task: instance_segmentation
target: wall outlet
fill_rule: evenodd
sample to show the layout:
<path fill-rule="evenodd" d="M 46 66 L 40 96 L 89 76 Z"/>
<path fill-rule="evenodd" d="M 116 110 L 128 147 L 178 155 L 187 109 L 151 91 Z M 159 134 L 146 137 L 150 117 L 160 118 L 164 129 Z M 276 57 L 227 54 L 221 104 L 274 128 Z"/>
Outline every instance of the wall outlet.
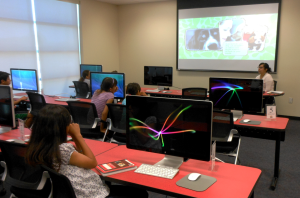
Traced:
<path fill-rule="evenodd" d="M 293 102 L 293 98 L 291 96 L 289 99 L 289 103 L 292 104 Z"/>

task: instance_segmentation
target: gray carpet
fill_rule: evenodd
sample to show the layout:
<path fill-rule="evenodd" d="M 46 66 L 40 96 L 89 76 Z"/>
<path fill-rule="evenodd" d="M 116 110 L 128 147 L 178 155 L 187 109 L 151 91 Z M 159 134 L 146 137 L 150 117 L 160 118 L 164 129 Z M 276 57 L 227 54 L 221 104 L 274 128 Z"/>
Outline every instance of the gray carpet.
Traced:
<path fill-rule="evenodd" d="M 258 139 L 252 138 L 242 137 L 240 151 L 240 159 L 241 165 L 259 168 L 262 170 L 262 175 L 255 189 L 254 198 L 296 198 L 300 197 L 300 157 L 298 156 L 300 149 L 300 120 L 290 120 L 286 130 L 286 137 L 285 142 L 281 142 L 280 163 L 280 177 L 275 192 L 269 189 L 274 172 L 275 141 Z M 218 157 L 226 162 L 233 163 L 233 158 L 219 155 L 216 157 Z M 164 198 L 167 196 L 149 192 L 150 198 Z M 9 192 L 4 196 L 1 197 L 9 197 Z M 169 195 L 168 198 L 172 198 Z"/>

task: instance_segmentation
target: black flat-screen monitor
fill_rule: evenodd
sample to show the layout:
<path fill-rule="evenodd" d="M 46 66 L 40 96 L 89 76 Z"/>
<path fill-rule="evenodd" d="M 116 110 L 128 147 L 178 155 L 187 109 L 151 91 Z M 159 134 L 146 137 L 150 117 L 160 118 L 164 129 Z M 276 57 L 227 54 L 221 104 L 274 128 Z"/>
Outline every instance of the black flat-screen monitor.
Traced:
<path fill-rule="evenodd" d="M 168 86 L 172 86 L 173 76 L 173 68 L 171 67 L 167 67 L 149 66 L 144 66 L 144 83 L 145 85 L 149 85 Z"/>
<path fill-rule="evenodd" d="M 11 87 L 9 86 L 4 85 L 0 85 L 0 133 L 2 133 L 6 131 L 8 129 L 3 129 L 6 127 L 10 127 L 15 128 L 16 126 L 15 120 L 14 105 L 13 97 Z"/>
<path fill-rule="evenodd" d="M 101 85 L 104 78 L 108 77 L 113 78 L 117 80 L 117 84 L 118 90 L 114 94 L 115 97 L 113 98 L 120 99 L 124 99 L 125 97 L 125 74 L 123 73 L 112 73 L 100 72 L 102 73 L 96 72 L 91 72 L 90 84 L 92 95 L 93 95 L 96 90 L 101 88 Z"/>
<path fill-rule="evenodd" d="M 37 71 L 33 69 L 17 69 L 11 68 L 10 70 L 11 74 L 12 86 L 13 90 L 26 91 L 38 92 L 38 88 Z"/>
<path fill-rule="evenodd" d="M 189 158 L 206 161 L 210 161 L 211 151 L 212 121 L 212 102 L 208 101 L 154 97 L 130 96 L 132 95 L 126 97 L 126 124 L 127 148 L 134 149 L 163 154 L 180 157 Z"/>
<path fill-rule="evenodd" d="M 263 87 L 263 80 L 257 79 L 250 79 L 228 78 L 210 78 L 209 85 L 209 100 L 213 102 L 214 108 L 226 109 L 239 110 L 253 111 L 260 112 L 262 109 Z"/>
<path fill-rule="evenodd" d="M 84 64 L 80 64 L 80 75 L 81 77 L 84 70 L 89 70 L 91 72 L 102 72 L 102 65 L 98 65 Z"/>

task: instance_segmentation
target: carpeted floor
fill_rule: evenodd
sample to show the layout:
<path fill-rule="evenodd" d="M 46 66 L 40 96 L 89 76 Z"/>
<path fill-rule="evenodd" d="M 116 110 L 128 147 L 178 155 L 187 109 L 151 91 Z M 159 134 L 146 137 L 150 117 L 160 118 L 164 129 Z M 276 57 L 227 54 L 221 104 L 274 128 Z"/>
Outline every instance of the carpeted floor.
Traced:
<path fill-rule="evenodd" d="M 300 198 L 300 157 L 298 156 L 300 149 L 300 120 L 290 120 L 286 130 L 286 137 L 284 142 L 281 142 L 280 163 L 280 175 L 275 192 L 269 189 L 274 172 L 275 141 L 243 137 L 242 137 L 239 157 L 240 159 L 241 165 L 259 168 L 262 170 L 262 175 L 255 189 L 254 198 Z M 149 192 L 150 198 L 165 198 L 165 195 Z M 216 157 L 218 157 L 226 162 L 233 163 L 233 158 L 219 155 Z M 6 195 L 1 197 L 9 197 L 9 192 Z M 172 198 L 169 195 L 168 198 Z"/>

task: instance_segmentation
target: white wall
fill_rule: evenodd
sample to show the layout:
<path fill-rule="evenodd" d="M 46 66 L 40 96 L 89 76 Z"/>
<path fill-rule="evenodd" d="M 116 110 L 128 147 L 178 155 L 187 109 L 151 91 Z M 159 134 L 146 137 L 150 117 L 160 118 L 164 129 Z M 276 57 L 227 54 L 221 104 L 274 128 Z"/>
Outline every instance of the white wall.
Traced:
<path fill-rule="evenodd" d="M 81 25 L 81 46 L 82 64 L 103 64 L 103 72 L 110 72 L 114 70 L 119 70 L 119 48 L 118 33 L 119 35 L 118 26 L 118 10 L 116 5 L 114 5 L 93 0 L 83 0 L 80 5 Z"/>

